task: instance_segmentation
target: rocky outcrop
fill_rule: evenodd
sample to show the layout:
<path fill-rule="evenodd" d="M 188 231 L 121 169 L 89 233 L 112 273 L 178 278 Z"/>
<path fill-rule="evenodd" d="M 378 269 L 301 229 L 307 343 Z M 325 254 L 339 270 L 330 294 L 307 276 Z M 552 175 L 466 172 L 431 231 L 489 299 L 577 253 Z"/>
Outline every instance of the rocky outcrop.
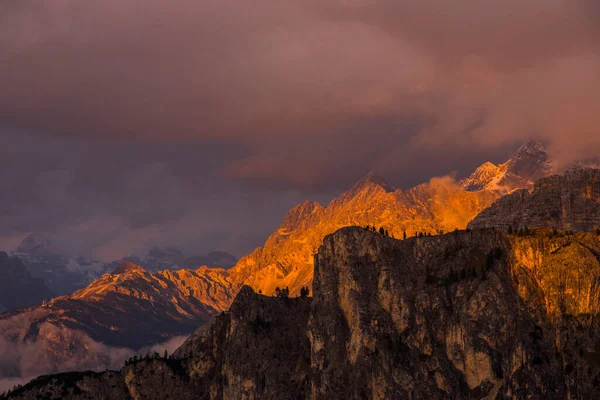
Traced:
<path fill-rule="evenodd" d="M 590 231 L 600 228 L 600 169 L 573 169 L 568 171 L 563 175 L 556 175 L 541 179 L 536 183 L 532 194 L 525 190 L 521 190 L 501 198 L 490 207 L 479 214 L 467 225 L 473 229 L 492 227 L 506 230 L 510 227 L 517 229 L 524 227 L 547 227 L 559 230 Z"/>
<path fill-rule="evenodd" d="M 600 239 L 595 233 L 555 234 L 550 230 L 536 230 L 528 236 L 509 235 L 497 230 L 466 231 L 401 241 L 351 226 L 326 237 L 315 262 L 314 299 L 259 296 L 248 287 L 244 287 L 229 310 L 195 332 L 170 360 L 158 359 L 137 362 L 118 372 L 70 377 L 43 377 L 14 392 L 10 397 L 31 399 L 65 392 L 75 398 L 120 398 L 237 399 L 295 399 L 299 398 L 402 399 L 591 398 L 600 388 Z"/>
<path fill-rule="evenodd" d="M 598 354 L 599 320 L 600 241 L 595 234 L 580 234 L 564 237 L 541 231 L 527 238 L 491 231 L 462 232 L 431 238 L 422 238 L 399 242 L 350 228 L 328 237 L 320 250 L 315 272 L 313 308 L 309 324 L 313 366 L 312 399 L 339 398 L 486 398 L 531 396 L 535 398 L 590 398 L 600 383 L 600 367 L 591 360 Z"/>

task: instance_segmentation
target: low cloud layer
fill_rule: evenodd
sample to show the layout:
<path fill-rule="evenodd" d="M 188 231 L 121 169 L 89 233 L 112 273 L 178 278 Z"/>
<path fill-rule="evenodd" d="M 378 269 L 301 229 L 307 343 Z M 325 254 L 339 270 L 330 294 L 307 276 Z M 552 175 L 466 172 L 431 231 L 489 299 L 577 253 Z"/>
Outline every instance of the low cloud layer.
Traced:
<path fill-rule="evenodd" d="M 235 237 L 241 228 L 255 239 L 274 228 L 286 209 L 307 198 L 327 201 L 369 170 L 377 170 L 397 186 L 406 187 L 455 170 L 463 174 L 484 160 L 502 161 L 514 147 L 529 137 L 544 140 L 558 163 L 600 154 L 599 115 L 595 109 L 600 102 L 600 8 L 594 0 L 482 0 L 447 1 L 435 0 L 305 0 L 294 2 L 259 0 L 248 3 L 230 0 L 211 1 L 105 0 L 82 4 L 76 1 L 7 0 L 0 5 L 0 131 L 2 138 L 2 189 L 12 195 L 1 200 L 0 237 L 11 238 L 31 230 L 86 226 L 90 229 L 130 233 L 130 242 L 153 230 L 162 231 L 158 242 L 182 236 L 194 226 L 201 234 L 223 233 L 219 246 L 241 253 L 257 240 Z M 99 226 L 97 221 L 117 221 L 109 228 Z"/>
<path fill-rule="evenodd" d="M 185 336 L 174 337 L 164 342 L 136 351 L 126 348 L 116 348 L 97 342 L 81 331 L 75 331 L 62 327 L 58 327 L 48 322 L 44 322 L 39 325 L 40 333 L 35 339 L 31 338 L 22 341 L 14 338 L 22 337 L 28 330 L 32 319 L 37 317 L 28 313 L 23 313 L 11 318 L 7 318 L 0 321 L 0 351 L 2 355 L 0 359 L 0 393 L 13 387 L 18 384 L 23 384 L 40 375 L 62 372 L 87 370 L 102 371 L 107 369 L 118 370 L 123 366 L 125 360 L 135 354 L 143 354 L 156 351 L 162 355 L 166 349 L 171 354 L 186 340 Z M 35 313 L 44 312 L 39 310 Z"/>

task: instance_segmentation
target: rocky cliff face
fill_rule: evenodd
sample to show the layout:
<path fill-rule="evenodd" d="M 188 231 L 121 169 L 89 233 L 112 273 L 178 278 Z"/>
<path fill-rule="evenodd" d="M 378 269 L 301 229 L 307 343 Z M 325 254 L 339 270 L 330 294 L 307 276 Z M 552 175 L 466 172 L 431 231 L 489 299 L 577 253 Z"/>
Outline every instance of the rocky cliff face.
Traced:
<path fill-rule="evenodd" d="M 470 228 L 494 227 L 506 230 L 510 227 L 517 229 L 524 227 L 548 227 L 560 230 L 590 231 L 600 228 L 600 169 L 573 169 L 568 171 L 563 175 L 556 175 L 541 179 L 536 183 L 533 192 L 521 190 L 504 197 L 495 202 L 491 207 L 483 211 L 468 224 Z"/>
<path fill-rule="evenodd" d="M 400 242 L 348 228 L 328 237 L 319 253 L 315 274 L 313 309 L 309 324 L 313 364 L 312 398 L 487 398 L 532 396 L 536 398 L 589 398 L 599 385 L 600 366 L 592 361 L 597 354 L 600 336 L 597 314 L 599 310 L 600 240 L 595 234 L 579 234 L 567 237 L 551 237 L 551 232 L 537 232 L 533 237 L 523 238 L 492 231 L 466 232 Z"/>
<path fill-rule="evenodd" d="M 319 250 L 315 266 L 314 299 L 286 299 L 256 295 L 248 286 L 242 290 L 229 311 L 197 330 L 170 360 L 155 359 L 132 364 L 117 372 L 42 377 L 14 393 L 10 397 L 29 399 L 68 393 L 74 398 L 174 398 L 252 399 L 411 398 L 415 399 L 592 398 L 600 388 L 600 239 L 595 233 L 555 234 L 550 230 L 538 230 L 525 237 L 492 230 L 481 230 L 399 241 L 357 227 L 343 229 L 326 237 Z"/>

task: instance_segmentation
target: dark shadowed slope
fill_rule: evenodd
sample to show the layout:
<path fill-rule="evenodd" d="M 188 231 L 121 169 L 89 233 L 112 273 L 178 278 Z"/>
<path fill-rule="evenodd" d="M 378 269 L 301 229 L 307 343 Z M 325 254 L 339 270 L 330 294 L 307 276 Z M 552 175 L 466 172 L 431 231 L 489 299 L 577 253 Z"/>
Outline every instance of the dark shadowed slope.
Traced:
<path fill-rule="evenodd" d="M 53 295 L 41 279 L 32 278 L 25 266 L 17 257 L 10 257 L 4 252 L 0 252 L 0 312 L 11 310 L 36 304 L 40 304 L 45 300 L 49 300 Z"/>

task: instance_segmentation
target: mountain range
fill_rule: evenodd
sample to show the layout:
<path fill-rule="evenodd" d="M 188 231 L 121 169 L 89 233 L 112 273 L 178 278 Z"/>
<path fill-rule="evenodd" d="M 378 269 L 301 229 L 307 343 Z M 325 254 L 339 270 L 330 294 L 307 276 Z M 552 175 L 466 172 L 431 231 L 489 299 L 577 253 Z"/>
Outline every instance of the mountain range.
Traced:
<path fill-rule="evenodd" d="M 186 256 L 179 249 L 152 247 L 142 258 L 135 255 L 128 256 L 116 261 L 106 263 L 80 256 L 76 256 L 57 250 L 49 238 L 33 234 L 24 239 L 13 254 L 23 262 L 33 277 L 42 279 L 53 292 L 58 295 L 69 294 L 84 287 L 107 272 L 111 272 L 123 262 L 131 262 L 143 266 L 147 271 L 154 272 L 169 269 L 174 270 L 187 268 L 195 269 L 201 266 L 206 266 L 218 268 L 229 268 L 236 264 L 237 258 L 229 253 L 215 251 L 203 256 L 198 255 Z"/>
<path fill-rule="evenodd" d="M 60 398 L 145 399 L 392 399 L 594 398 L 600 388 L 600 289 L 600 240 L 596 233 L 555 233 L 548 228 L 517 235 L 492 228 L 399 240 L 359 227 L 346 227 L 326 237 L 316 256 L 312 299 L 263 296 L 244 285 L 228 311 L 196 330 L 170 358 L 159 355 L 131 358 L 121 370 L 99 372 L 76 372 L 40 377 L 8 394 L 10 399 Z"/>
<path fill-rule="evenodd" d="M 285 218 L 281 226 L 268 238 L 263 247 L 242 258 L 230 272 L 233 280 L 244 283 L 266 294 L 272 294 L 277 287 L 289 286 L 291 294 L 298 294 L 301 287 L 311 285 L 313 274 L 313 257 L 325 236 L 343 227 L 351 225 L 383 227 L 393 237 L 400 238 L 422 232 L 433 234 L 466 228 L 468 222 L 502 195 L 521 189 L 532 189 L 534 181 L 553 172 L 554 168 L 544 147 L 540 143 L 529 141 L 519 148 L 517 152 L 503 164 L 497 166 L 487 161 L 468 177 L 458 182 L 448 177 L 438 178 L 404 191 L 394 188 L 378 175 L 372 172 L 355 184 L 351 189 L 332 201 L 325 207 L 317 203 L 309 201 L 292 209 Z"/>
<path fill-rule="evenodd" d="M 308 201 L 290 210 L 279 228 L 267 240 L 264 245 L 242 259 L 230 270 L 205 268 L 154 273 L 134 263 L 112 264 L 114 270 L 74 293 L 54 299 L 47 305 L 0 316 L 0 331 L 12 332 L 1 335 L 11 343 L 35 343 L 48 352 L 50 359 L 61 360 L 69 356 L 70 340 L 63 340 L 48 343 L 45 336 L 37 334 L 42 326 L 47 329 L 59 327 L 64 337 L 74 337 L 75 333 L 112 346 L 126 346 L 137 349 L 154 341 L 163 340 L 172 335 L 187 334 L 212 315 L 227 309 L 242 286 L 247 285 L 260 294 L 272 295 L 278 287 L 288 287 L 291 295 L 297 295 L 302 287 L 312 287 L 315 268 L 314 257 L 326 236 L 350 225 L 383 227 L 392 239 L 416 236 L 420 233 L 438 234 L 465 228 L 472 219 L 506 193 L 529 187 L 531 181 L 549 172 L 547 155 L 541 145 L 531 142 L 524 145 L 505 165 L 496 177 L 480 173 L 482 167 L 464 181 L 456 182 L 449 177 L 439 178 L 405 191 L 394 188 L 378 175 L 372 172 L 325 207 L 315 202 Z M 169 263 L 181 259 L 177 251 L 165 251 Z M 57 362 L 52 364 L 52 371 L 59 370 Z M 15 325 L 19 321 L 18 328 L 2 328 Z"/>

